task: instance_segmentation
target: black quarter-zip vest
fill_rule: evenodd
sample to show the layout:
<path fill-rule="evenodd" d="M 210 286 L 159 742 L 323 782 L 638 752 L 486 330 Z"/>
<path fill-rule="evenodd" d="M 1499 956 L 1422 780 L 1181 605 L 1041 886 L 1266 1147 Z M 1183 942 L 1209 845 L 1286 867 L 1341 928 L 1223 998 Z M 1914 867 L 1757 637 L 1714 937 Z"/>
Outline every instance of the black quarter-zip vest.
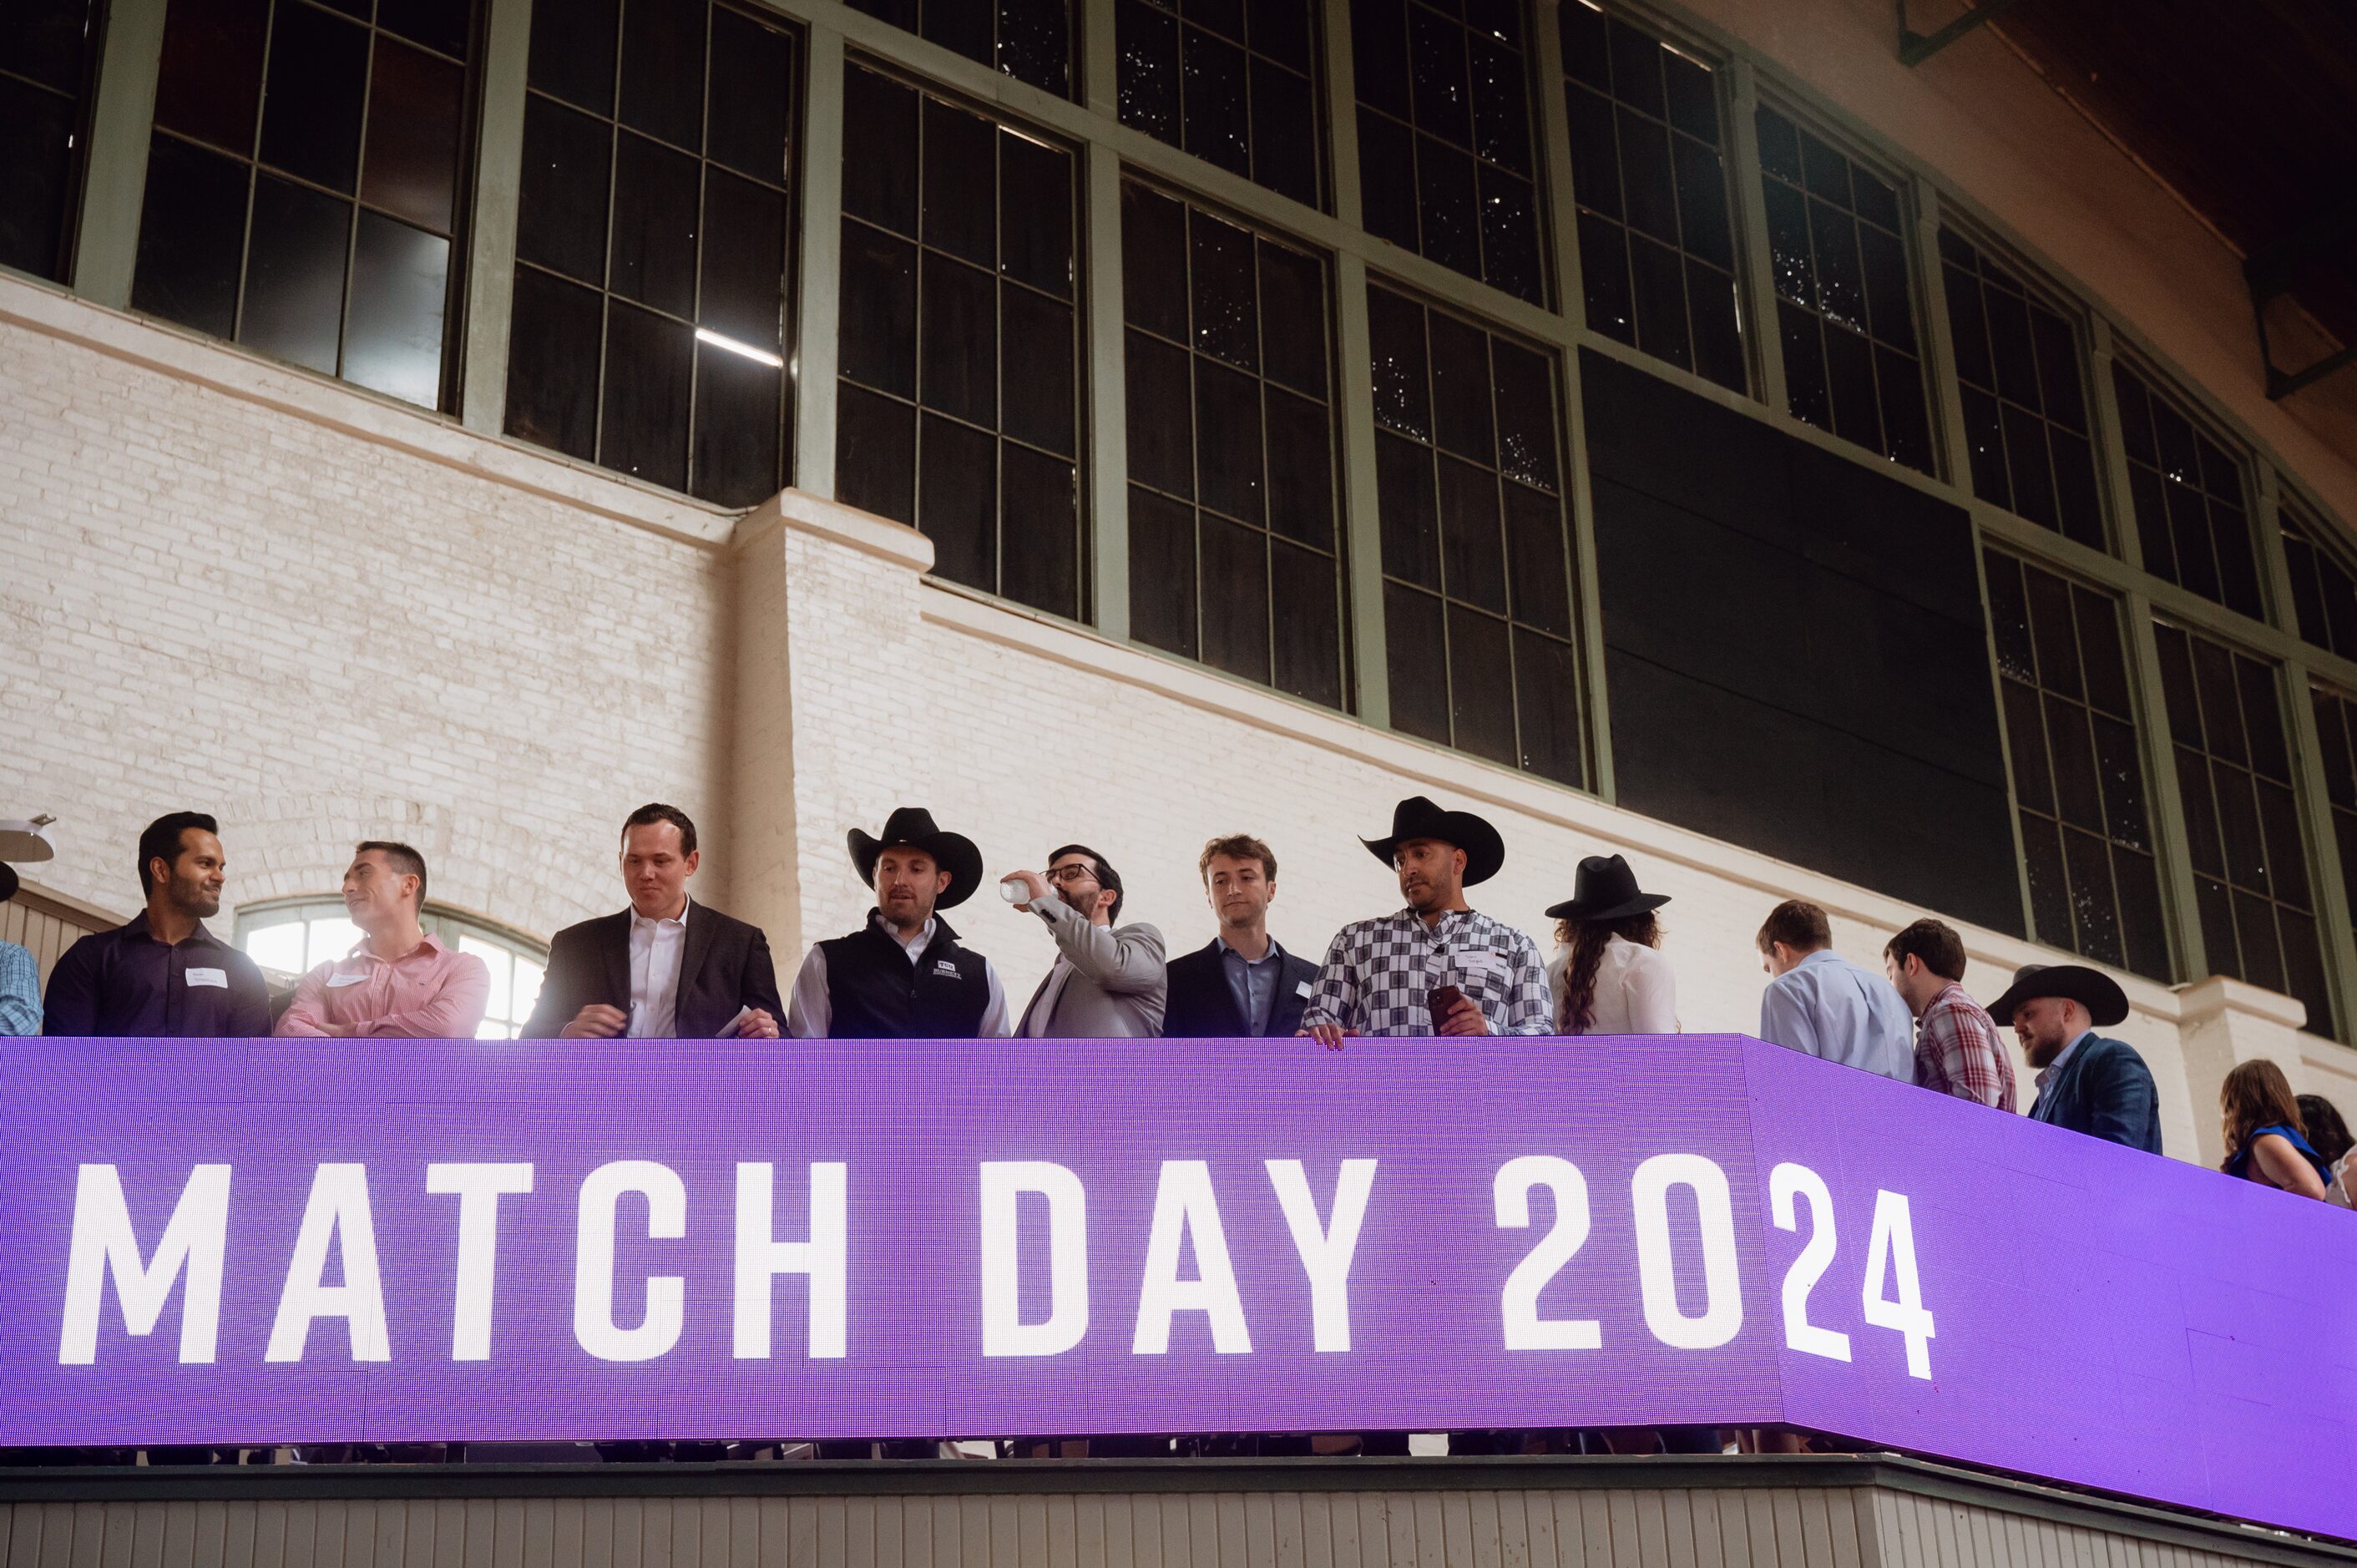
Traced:
<path fill-rule="evenodd" d="M 913 965 L 904 948 L 880 927 L 872 911 L 868 923 L 859 931 L 818 944 L 825 954 L 831 1015 L 830 1038 L 974 1038 L 978 1033 L 988 1004 L 989 987 L 985 958 L 962 949 L 948 923 L 936 916 L 934 937 Z"/>

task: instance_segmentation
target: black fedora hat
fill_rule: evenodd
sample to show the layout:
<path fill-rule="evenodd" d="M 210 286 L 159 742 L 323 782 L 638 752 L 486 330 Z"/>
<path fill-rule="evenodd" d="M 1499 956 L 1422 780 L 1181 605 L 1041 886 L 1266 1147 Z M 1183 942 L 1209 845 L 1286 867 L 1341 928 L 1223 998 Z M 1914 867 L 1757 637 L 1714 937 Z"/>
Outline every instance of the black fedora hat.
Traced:
<path fill-rule="evenodd" d="M 1547 908 L 1545 913 L 1549 918 L 1575 921 L 1595 921 L 1619 919 L 1652 911 L 1671 901 L 1667 896 L 1643 894 L 1623 856 L 1618 854 L 1584 857 L 1577 865 L 1574 898 Z"/>
<path fill-rule="evenodd" d="M 2018 968 L 2011 987 L 1986 1008 L 1992 1019 L 2009 1026 L 2015 1010 L 2023 1003 L 2039 997 L 2057 997 L 2079 1001 L 2087 1009 L 2092 1025 L 2106 1027 L 2125 1020 L 2130 1008 L 2123 988 L 2113 979 L 2095 968 L 2077 964 L 2029 965 Z"/>
<path fill-rule="evenodd" d="M 904 844 L 930 854 L 941 868 L 951 873 L 951 883 L 935 902 L 935 908 L 950 908 L 964 901 L 980 886 L 984 865 L 979 848 L 964 835 L 938 829 L 927 809 L 904 807 L 893 810 L 879 835 L 871 836 L 856 827 L 846 834 L 852 861 L 866 883 L 873 888 L 875 863 L 885 847 Z"/>
<path fill-rule="evenodd" d="M 1469 812 L 1445 811 L 1427 798 L 1416 795 L 1396 804 L 1391 835 L 1381 839 L 1361 839 L 1362 843 L 1383 863 L 1392 865 L 1398 843 L 1416 839 L 1430 839 L 1446 843 L 1466 852 L 1467 865 L 1462 880 L 1469 886 L 1489 879 L 1502 866 L 1504 852 L 1501 836 L 1488 822 Z"/>

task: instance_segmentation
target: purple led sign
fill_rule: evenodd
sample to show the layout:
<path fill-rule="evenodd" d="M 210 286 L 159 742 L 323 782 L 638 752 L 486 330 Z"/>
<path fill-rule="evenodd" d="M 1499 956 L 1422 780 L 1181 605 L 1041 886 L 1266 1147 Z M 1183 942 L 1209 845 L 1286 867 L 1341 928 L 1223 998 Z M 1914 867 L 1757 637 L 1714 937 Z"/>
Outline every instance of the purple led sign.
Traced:
<path fill-rule="evenodd" d="M 1620 1041 L 1357 1041 L 1340 1054 L 1288 1043 L 465 1043 L 17 1041 L 0 1044 L 0 1445 L 876 1436 L 1795 1423 L 1881 1443 L 2327 1534 L 2357 1535 L 2357 1217 L 1728 1036 Z"/>

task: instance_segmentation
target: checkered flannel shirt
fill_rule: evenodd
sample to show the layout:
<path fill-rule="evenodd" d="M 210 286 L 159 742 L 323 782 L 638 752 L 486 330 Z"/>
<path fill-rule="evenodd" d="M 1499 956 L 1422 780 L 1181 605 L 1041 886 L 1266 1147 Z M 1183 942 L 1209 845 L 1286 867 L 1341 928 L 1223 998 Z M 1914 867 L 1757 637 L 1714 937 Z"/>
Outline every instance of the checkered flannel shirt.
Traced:
<path fill-rule="evenodd" d="M 1989 1015 L 1957 984 L 1951 983 L 1936 995 L 1919 1022 L 1916 1047 L 1915 1084 L 2008 1112 L 2014 1109 L 2015 1082 L 2009 1057 Z"/>
<path fill-rule="evenodd" d="M 1434 1035 L 1427 993 L 1443 984 L 1456 984 L 1480 1005 L 1491 1033 L 1544 1035 L 1552 1032 L 1552 997 L 1540 951 L 1526 933 L 1475 911 L 1451 911 L 1431 929 L 1415 912 L 1405 910 L 1347 925 L 1333 938 L 1301 1025 L 1336 1023 L 1367 1036 Z"/>

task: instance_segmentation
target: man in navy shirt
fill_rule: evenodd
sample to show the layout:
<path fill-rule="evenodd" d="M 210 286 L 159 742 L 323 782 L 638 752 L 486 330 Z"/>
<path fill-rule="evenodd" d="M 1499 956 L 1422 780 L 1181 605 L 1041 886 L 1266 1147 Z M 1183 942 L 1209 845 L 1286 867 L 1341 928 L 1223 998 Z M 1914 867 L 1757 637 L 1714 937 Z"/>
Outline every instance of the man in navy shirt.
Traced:
<path fill-rule="evenodd" d="M 254 1037 L 271 1034 L 267 985 L 255 963 L 206 929 L 202 920 L 219 912 L 226 863 L 214 818 L 201 813 L 177 811 L 150 823 L 139 842 L 139 868 L 147 908 L 120 929 L 87 935 L 71 947 L 51 971 L 45 1000 L 45 1035 L 77 1036 Z"/>

